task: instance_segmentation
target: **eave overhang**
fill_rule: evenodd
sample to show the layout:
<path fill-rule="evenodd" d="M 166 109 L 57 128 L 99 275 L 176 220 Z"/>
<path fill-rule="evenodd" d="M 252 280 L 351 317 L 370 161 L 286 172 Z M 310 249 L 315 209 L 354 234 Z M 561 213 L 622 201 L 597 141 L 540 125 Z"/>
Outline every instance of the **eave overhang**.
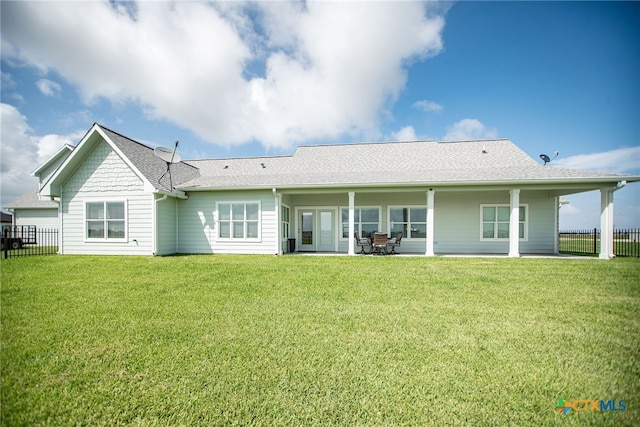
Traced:
<path fill-rule="evenodd" d="M 615 186 L 622 182 L 635 182 L 640 181 L 640 176 L 617 176 L 615 177 L 563 178 L 504 180 L 450 181 L 398 182 L 343 182 L 312 184 L 288 184 L 266 183 L 262 185 L 232 186 L 195 186 L 183 187 L 179 189 L 186 192 L 223 191 L 254 191 L 271 190 L 275 187 L 279 190 L 299 191 L 310 190 L 332 190 L 363 189 L 410 189 L 414 191 L 420 188 L 435 188 L 449 191 L 482 190 L 494 190 L 518 188 L 525 190 L 539 190 L 554 191 L 559 195 L 576 193 L 595 190 L 605 187 Z"/>

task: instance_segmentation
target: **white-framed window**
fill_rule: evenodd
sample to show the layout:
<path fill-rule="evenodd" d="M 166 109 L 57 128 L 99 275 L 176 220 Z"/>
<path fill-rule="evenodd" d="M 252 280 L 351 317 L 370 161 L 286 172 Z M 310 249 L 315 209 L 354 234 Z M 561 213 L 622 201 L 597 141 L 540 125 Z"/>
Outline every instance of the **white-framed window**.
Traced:
<path fill-rule="evenodd" d="M 289 238 L 290 234 L 290 208 L 286 205 L 281 205 L 281 222 L 282 238 L 284 239 Z"/>
<path fill-rule="evenodd" d="M 260 220 L 261 206 L 260 202 L 223 202 L 217 203 L 218 233 L 218 239 L 243 240 L 251 240 L 256 241 L 260 239 Z"/>
<path fill-rule="evenodd" d="M 510 216 L 510 205 L 506 204 L 491 205 L 483 203 L 480 207 L 481 233 L 481 240 L 505 240 L 509 239 Z M 519 240 L 528 240 L 528 204 L 523 204 L 519 206 Z"/>
<path fill-rule="evenodd" d="M 358 207 L 354 209 L 354 230 L 361 238 L 370 238 L 374 232 L 380 230 L 380 209 L 376 207 Z M 349 207 L 341 207 L 341 213 L 342 239 L 349 239 Z"/>
<path fill-rule="evenodd" d="M 85 201 L 85 240 L 90 241 L 126 241 L 127 231 L 127 205 L 126 201 L 120 200 L 113 200 L 111 201 Z"/>
<path fill-rule="evenodd" d="M 403 207 L 397 206 L 389 207 L 389 225 L 390 235 L 394 236 L 398 233 L 403 233 L 403 238 L 410 239 L 426 239 L 426 224 L 427 208 L 424 206 L 409 206 Z"/>

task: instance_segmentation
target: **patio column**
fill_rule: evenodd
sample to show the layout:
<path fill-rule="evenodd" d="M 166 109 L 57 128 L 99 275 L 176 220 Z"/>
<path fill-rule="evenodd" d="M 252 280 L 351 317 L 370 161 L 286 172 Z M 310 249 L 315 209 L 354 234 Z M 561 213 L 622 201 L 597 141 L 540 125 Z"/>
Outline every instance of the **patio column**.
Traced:
<path fill-rule="evenodd" d="M 600 218 L 601 222 L 600 241 L 600 250 L 599 259 L 610 259 L 614 258 L 613 241 L 613 193 L 616 189 L 608 188 L 600 188 L 601 196 L 601 214 Z"/>
<path fill-rule="evenodd" d="M 354 223 L 355 213 L 355 192 L 348 192 L 349 203 L 348 220 L 348 255 L 355 255 L 355 243 L 354 239 L 355 227 Z"/>
<path fill-rule="evenodd" d="M 508 257 L 520 257 L 519 248 L 519 224 L 520 210 L 519 212 L 520 189 L 510 189 L 510 214 L 509 237 L 509 250 Z"/>
<path fill-rule="evenodd" d="M 282 233 L 281 229 L 282 225 L 281 220 L 281 195 L 277 193 L 276 188 L 273 188 L 272 191 L 274 195 L 275 199 L 275 212 L 274 212 L 276 220 L 276 242 L 275 246 L 276 254 L 281 255 L 283 254 L 282 241 Z"/>
<path fill-rule="evenodd" d="M 427 220 L 426 229 L 426 256 L 435 256 L 434 251 L 434 191 L 433 189 L 429 189 L 426 194 L 427 194 L 427 211 L 426 222 Z"/>
<path fill-rule="evenodd" d="M 559 256 L 559 242 L 560 238 L 559 231 L 559 211 L 562 204 L 560 201 L 560 197 L 556 196 L 554 199 L 555 210 L 554 223 L 554 254 Z"/>

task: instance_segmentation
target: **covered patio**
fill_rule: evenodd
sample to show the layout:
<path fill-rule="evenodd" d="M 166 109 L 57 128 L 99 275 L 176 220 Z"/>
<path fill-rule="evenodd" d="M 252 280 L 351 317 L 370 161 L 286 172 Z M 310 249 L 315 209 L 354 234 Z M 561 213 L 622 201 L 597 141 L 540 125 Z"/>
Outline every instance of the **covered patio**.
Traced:
<path fill-rule="evenodd" d="M 397 254 L 417 256 L 559 256 L 558 213 L 560 196 L 594 190 L 593 186 L 583 184 L 561 187 L 548 185 L 521 186 L 517 188 L 505 186 L 445 187 L 404 187 L 339 189 L 281 190 L 273 189 L 278 213 L 279 234 L 278 253 L 290 252 L 290 248 L 299 253 L 358 255 L 362 248 L 354 236 L 359 236 L 362 240 L 371 238 L 375 232 L 385 233 L 392 243 L 401 232 L 402 242 L 394 250 Z M 625 184 L 621 183 L 613 187 L 599 188 L 601 199 L 600 213 L 603 235 L 599 258 L 613 259 L 613 193 Z"/>

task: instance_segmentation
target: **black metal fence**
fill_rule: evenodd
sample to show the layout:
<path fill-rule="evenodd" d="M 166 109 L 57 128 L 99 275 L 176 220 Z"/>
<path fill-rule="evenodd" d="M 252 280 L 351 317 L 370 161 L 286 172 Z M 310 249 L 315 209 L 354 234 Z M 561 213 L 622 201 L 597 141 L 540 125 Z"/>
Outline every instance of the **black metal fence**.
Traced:
<path fill-rule="evenodd" d="M 10 258 L 43 255 L 50 255 L 58 253 L 58 229 L 42 229 L 32 225 L 27 226 L 4 226 L 2 230 L 1 247 L 4 259 Z"/>
<path fill-rule="evenodd" d="M 600 231 L 595 228 L 591 230 L 574 230 L 560 231 L 560 252 L 563 253 L 592 255 L 600 252 Z M 614 229 L 613 241 L 614 253 L 617 256 L 640 257 L 640 229 Z"/>

